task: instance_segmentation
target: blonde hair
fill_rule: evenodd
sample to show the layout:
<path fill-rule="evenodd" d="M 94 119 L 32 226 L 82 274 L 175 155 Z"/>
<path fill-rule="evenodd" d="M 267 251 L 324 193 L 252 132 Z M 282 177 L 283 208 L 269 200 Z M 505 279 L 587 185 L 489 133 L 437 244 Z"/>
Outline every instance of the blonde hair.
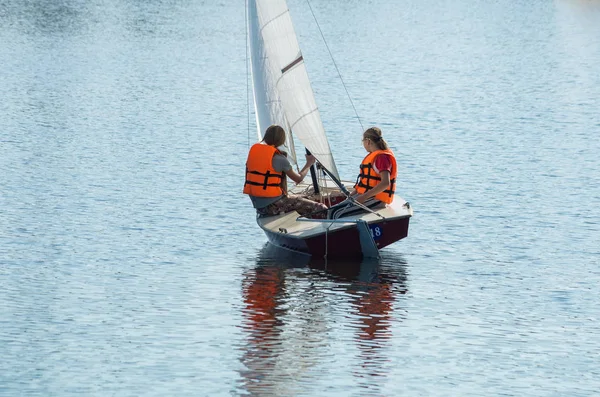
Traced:
<path fill-rule="evenodd" d="M 377 146 L 379 150 L 388 150 L 389 148 L 387 142 L 383 139 L 381 130 L 377 127 L 369 127 L 363 134 L 363 138 L 371 141 Z"/>
<path fill-rule="evenodd" d="M 262 141 L 269 145 L 277 147 L 282 145 L 285 143 L 286 137 L 284 129 L 278 125 L 271 125 L 266 130 Z"/>

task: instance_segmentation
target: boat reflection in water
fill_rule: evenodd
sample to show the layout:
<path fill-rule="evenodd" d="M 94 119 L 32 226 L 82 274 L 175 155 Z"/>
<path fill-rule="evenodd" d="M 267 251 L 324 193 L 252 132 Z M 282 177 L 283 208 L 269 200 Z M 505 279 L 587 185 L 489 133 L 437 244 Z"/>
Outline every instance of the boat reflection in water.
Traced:
<path fill-rule="evenodd" d="M 322 374 L 327 373 L 341 381 L 340 377 L 348 377 L 346 384 L 354 384 L 369 389 L 378 388 L 378 382 L 372 377 L 387 374 L 389 362 L 385 352 L 391 336 L 391 323 L 403 320 L 405 313 L 402 304 L 402 297 L 406 292 L 406 264 L 404 260 L 389 256 L 376 259 L 333 261 L 319 260 L 267 244 L 258 254 L 255 266 L 244 274 L 242 286 L 244 305 L 244 327 L 247 342 L 243 349 L 242 389 L 253 395 L 292 395 L 311 387 L 318 389 L 319 385 L 306 385 L 318 370 L 318 379 L 328 378 Z"/>

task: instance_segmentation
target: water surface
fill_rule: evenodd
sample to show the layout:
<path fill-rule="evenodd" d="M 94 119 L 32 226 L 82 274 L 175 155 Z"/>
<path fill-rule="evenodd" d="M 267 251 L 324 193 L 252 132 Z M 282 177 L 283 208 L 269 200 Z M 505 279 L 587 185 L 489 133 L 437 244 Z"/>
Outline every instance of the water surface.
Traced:
<path fill-rule="evenodd" d="M 0 324 L 0 395 L 48 396 L 281 395 L 355 396 L 428 395 L 592 396 L 600 389 L 600 296 L 597 287 L 600 281 L 600 140 L 600 4 L 597 0 L 405 1 L 378 0 L 335 2 L 316 0 L 310 2 L 352 101 L 351 105 L 305 1 L 288 1 L 341 176 L 353 180 L 364 153 L 360 141 L 361 126 L 379 125 L 396 153 L 400 167 L 399 192 L 415 209 L 408 238 L 385 249 L 381 261 L 329 262 L 273 251 L 256 225 L 250 203 L 241 193 L 245 156 L 255 135 L 253 115 L 248 113 L 244 8 L 240 2 L 55 0 L 0 2 Z"/>

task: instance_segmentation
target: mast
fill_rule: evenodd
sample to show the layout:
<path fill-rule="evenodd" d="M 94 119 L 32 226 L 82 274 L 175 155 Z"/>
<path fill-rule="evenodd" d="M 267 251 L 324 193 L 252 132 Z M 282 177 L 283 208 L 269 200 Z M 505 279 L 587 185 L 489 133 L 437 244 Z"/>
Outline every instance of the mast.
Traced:
<path fill-rule="evenodd" d="M 316 168 L 317 170 L 316 164 L 312 164 L 310 168 L 310 173 L 313 186 L 315 195 L 316 194 L 320 194 L 320 188 L 318 182 L 316 172 Z M 311 155 L 311 152 L 307 149 L 305 149 L 307 155 Z"/>

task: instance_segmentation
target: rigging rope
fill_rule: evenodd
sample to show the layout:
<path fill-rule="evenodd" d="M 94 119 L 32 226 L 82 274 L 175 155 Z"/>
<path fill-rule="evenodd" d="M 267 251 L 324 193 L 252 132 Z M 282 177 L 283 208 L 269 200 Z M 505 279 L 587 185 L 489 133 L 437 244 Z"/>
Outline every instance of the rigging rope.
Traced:
<path fill-rule="evenodd" d="M 348 98 L 355 113 L 357 119 L 361 127 L 361 132 L 364 131 L 364 127 L 353 102 L 351 98 L 348 90 L 337 65 L 330 49 L 325 38 L 309 0 L 306 0 L 313 17 L 319 30 L 322 39 L 327 49 L 331 59 L 336 69 L 339 78 L 346 92 Z"/>
<path fill-rule="evenodd" d="M 250 110 L 249 89 L 250 91 L 249 84 L 250 75 L 249 66 L 249 37 L 248 14 L 248 0 L 245 0 L 245 16 L 246 38 L 246 77 L 247 87 L 246 91 L 247 95 L 247 143 L 249 149 L 250 147 Z"/>

